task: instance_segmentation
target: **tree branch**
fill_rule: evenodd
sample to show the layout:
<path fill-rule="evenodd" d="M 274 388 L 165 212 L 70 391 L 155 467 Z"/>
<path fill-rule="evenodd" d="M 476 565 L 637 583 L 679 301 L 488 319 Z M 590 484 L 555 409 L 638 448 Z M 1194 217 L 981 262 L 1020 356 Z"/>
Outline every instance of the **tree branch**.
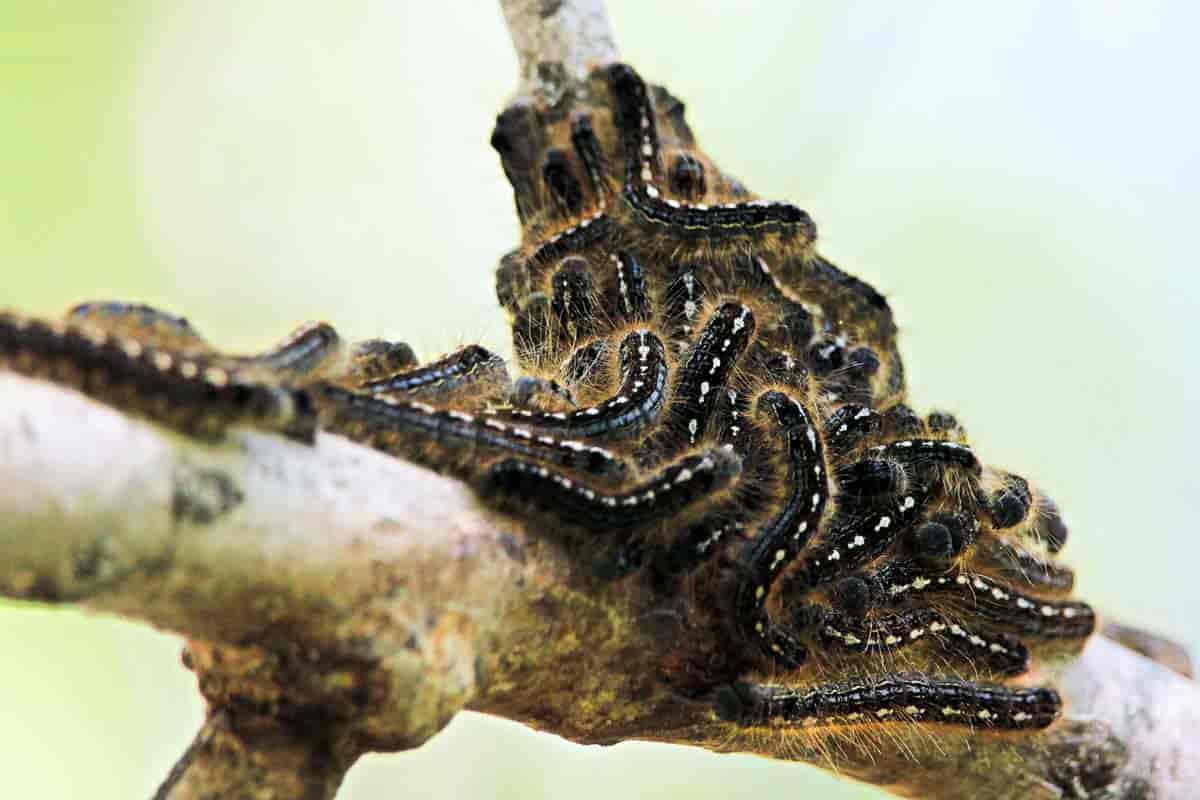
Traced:
<path fill-rule="evenodd" d="M 517 95 L 530 97 L 553 105 L 569 86 L 582 84 L 592 69 L 617 59 L 618 53 L 604 0 L 501 0 L 501 5 L 519 63 L 520 75 Z"/>
<path fill-rule="evenodd" d="M 191 637 L 187 658 L 215 712 L 160 797 L 192 797 L 224 787 L 283 782 L 294 796 L 331 797 L 343 771 L 363 752 L 417 747 L 462 708 L 497 713 L 584 743 L 639 738 L 804 760 L 918 797 L 1055 797 L 1056 773 L 1067 753 L 1085 754 L 1102 768 L 1093 779 L 1108 781 L 1114 769 L 1152 784 L 1160 797 L 1183 797 L 1200 778 L 1183 734 L 1200 724 L 1200 695 L 1191 682 L 1099 637 L 1063 677 L 1071 717 L 1052 735 L 1037 737 L 914 738 L 903 745 L 920 766 L 867 740 L 840 749 L 833 761 L 816 741 L 746 739 L 717 722 L 705 704 L 681 701 L 657 682 L 653 662 L 663 625 L 630 617 L 632 590 L 591 586 L 556 552 L 482 511 L 461 485 L 330 435 L 311 448 L 248 431 L 221 447 L 203 446 L 140 423 L 67 390 L 6 374 L 0 376 L 0 486 L 0 592 L 10 597 L 77 604 L 149 622 Z M 998 795 L 996 787 L 1020 787 L 1020 793 Z"/>
<path fill-rule="evenodd" d="M 1042 735 L 931 733 L 915 725 L 829 744 L 805 734 L 754 736 L 717 721 L 706 701 L 683 699 L 657 678 L 663 645 L 684 634 L 670 614 L 640 617 L 636 580 L 599 585 L 576 571 L 558 549 L 480 507 L 463 485 L 326 434 L 311 448 L 252 431 L 238 432 L 223 446 L 202 445 L 141 423 L 66 390 L 0 372 L 0 595 L 34 601 L 75 604 L 148 622 L 189 637 L 186 659 L 210 705 L 210 716 L 196 741 L 164 784 L 157 797 L 246 796 L 332 797 L 346 769 L 364 752 L 418 747 L 462 708 L 502 715 L 586 744 L 649 739 L 816 764 L 909 796 L 928 798 L 1077 798 L 1105 786 L 1112 796 L 1190 797 L 1200 781 L 1200 762 L 1187 748 L 1200 721 L 1200 694 L 1192 682 L 1099 636 L 1058 680 L 1068 701 L 1067 718 Z M 601 2 L 503 1 L 522 65 L 522 93 L 554 98 L 592 66 L 617 57 Z"/>
<path fill-rule="evenodd" d="M 0 373 L 0 519 L 0 592 L 12 598 L 74 603 L 144 621 L 191 637 L 189 656 L 210 703 L 228 711 L 226 728 L 264 719 L 292 723 L 312 736 L 309 744 L 347 768 L 363 750 L 414 748 L 441 728 L 475 694 L 480 652 L 485 653 L 518 573 L 513 542 L 494 529 L 463 486 L 330 435 L 311 448 L 247 431 L 223 447 L 209 447 L 155 430 L 65 390 Z M 229 750 L 207 748 L 201 760 L 227 755 Z M 182 783 L 171 797 L 191 796 Z M 290 747 L 272 750 L 291 761 Z M 187 774 L 214 772 L 205 764 Z"/>

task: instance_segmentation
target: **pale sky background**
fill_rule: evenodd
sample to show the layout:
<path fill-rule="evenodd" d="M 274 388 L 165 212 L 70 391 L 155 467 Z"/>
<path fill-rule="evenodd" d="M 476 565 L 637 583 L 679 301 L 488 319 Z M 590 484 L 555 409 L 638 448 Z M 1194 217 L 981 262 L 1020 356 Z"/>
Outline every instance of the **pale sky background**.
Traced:
<path fill-rule="evenodd" d="M 900 320 L 913 398 L 957 413 L 983 457 L 1045 485 L 1063 507 L 1074 534 L 1066 553 L 1081 572 L 1080 593 L 1104 611 L 1200 647 L 1198 605 L 1200 394 L 1194 351 L 1200 340 L 1200 273 L 1192 237 L 1200 207 L 1200 115 L 1196 100 L 1198 4 L 1187 2 L 850 2 L 612 1 L 612 18 L 627 61 L 687 101 L 691 125 L 707 150 L 759 192 L 806 207 L 820 224 L 824 253 L 887 293 Z M 49 314 L 95 296 L 140 299 L 186 314 L 219 344 L 250 348 L 275 340 L 302 319 L 327 318 L 349 333 L 408 339 L 427 357 L 469 340 L 507 351 L 507 326 L 493 299 L 491 269 L 517 235 L 510 193 L 486 139 L 516 77 L 498 8 L 487 0 L 412 3 L 359 0 L 334 4 L 302 0 L 33 2 L 0 4 L 0 303 Z M 202 709 L 191 675 L 179 666 L 179 640 L 117 620 L 0 604 L 0 771 L 15 797 L 148 798 L 197 729 Z M 802 767 L 644 744 L 585 749 L 500 721 L 465 716 L 416 753 L 369 757 L 353 770 L 339 797 L 518 798 L 868 798 L 882 795 Z"/>

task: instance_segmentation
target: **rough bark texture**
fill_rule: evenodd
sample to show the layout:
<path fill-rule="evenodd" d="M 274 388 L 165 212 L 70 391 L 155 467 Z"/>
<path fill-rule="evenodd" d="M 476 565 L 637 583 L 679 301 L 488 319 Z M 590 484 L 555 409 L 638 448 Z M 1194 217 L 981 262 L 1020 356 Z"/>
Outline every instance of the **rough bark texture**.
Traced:
<path fill-rule="evenodd" d="M 706 702 L 681 700 L 657 678 L 664 647 L 677 632 L 669 615 L 639 618 L 635 581 L 603 586 L 576 572 L 556 548 L 478 506 L 464 486 L 326 434 L 312 448 L 247 430 L 212 448 L 135 421 L 65 390 L 0 372 L 0 595 L 42 602 L 72 603 L 141 620 L 188 636 L 186 659 L 211 707 L 207 723 L 157 795 L 172 799 L 213 796 L 329 798 L 359 754 L 417 747 L 464 708 L 505 716 L 583 743 L 654 740 L 819 764 L 908 796 L 928 798 L 1193 797 L 1200 780 L 1194 733 L 1200 727 L 1200 691 L 1178 674 L 1098 636 L 1058 681 L 1068 701 L 1067 718 L 1043 734 L 1014 736 L 879 727 L 837 743 L 801 732 L 748 735 L 717 720 Z M 601 2 L 504 1 L 503 5 L 522 64 L 522 93 L 556 93 L 616 53 Z"/>
<path fill-rule="evenodd" d="M 532 96 L 552 105 L 570 83 L 582 83 L 592 68 L 617 59 L 617 49 L 604 2 L 600 0 L 501 0 L 501 5 L 519 62 L 520 76 L 517 92 L 518 96 Z"/>

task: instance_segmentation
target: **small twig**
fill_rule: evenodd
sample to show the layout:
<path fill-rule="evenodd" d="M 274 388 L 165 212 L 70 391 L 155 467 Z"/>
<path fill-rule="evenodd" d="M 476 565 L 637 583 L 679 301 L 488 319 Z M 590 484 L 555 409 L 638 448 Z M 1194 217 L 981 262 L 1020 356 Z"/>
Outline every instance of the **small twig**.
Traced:
<path fill-rule="evenodd" d="M 517 93 L 553 105 L 569 86 L 583 83 L 593 68 L 616 60 L 618 53 L 604 0 L 501 0 L 501 5 L 519 63 L 520 77 Z"/>

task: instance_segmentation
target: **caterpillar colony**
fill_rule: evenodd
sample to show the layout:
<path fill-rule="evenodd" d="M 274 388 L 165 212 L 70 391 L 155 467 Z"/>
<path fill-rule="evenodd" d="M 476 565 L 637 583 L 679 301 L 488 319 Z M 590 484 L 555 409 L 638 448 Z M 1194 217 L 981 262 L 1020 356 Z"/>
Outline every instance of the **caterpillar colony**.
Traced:
<path fill-rule="evenodd" d="M 501 260 L 496 279 L 499 302 L 511 314 L 517 377 L 512 380 L 501 357 L 471 345 L 422 366 L 406 345 L 374 340 L 348 347 L 328 324 L 309 325 L 266 354 L 238 357 L 215 352 L 183 319 L 144 306 L 111 302 L 79 305 L 61 322 L 0 313 L 0 363 L 16 372 L 68 385 L 101 401 L 203 439 L 218 439 L 231 425 L 252 425 L 309 443 L 319 428 L 470 482 L 483 501 L 522 521 L 532 535 L 552 538 L 592 580 L 641 582 L 648 603 L 687 597 L 687 622 L 707 645 L 674 644 L 663 653 L 662 676 L 679 694 L 736 727 L 832 730 L 874 725 L 949 726 L 1006 731 L 1046 728 L 1062 713 L 1060 696 L 1027 678 L 1033 660 L 1052 661 L 1079 651 L 1096 624 L 1091 607 L 1070 598 L 1074 574 L 1055 559 L 1068 534 L 1055 503 L 1020 476 L 981 464 L 955 417 L 939 411 L 922 416 L 905 404 L 905 382 L 893 314 L 883 295 L 818 255 L 814 221 L 795 205 L 759 200 L 697 148 L 681 102 L 622 63 L 597 69 L 585 85 L 550 108 L 521 102 L 501 113 L 491 140 L 515 194 L 524 240 Z"/>

